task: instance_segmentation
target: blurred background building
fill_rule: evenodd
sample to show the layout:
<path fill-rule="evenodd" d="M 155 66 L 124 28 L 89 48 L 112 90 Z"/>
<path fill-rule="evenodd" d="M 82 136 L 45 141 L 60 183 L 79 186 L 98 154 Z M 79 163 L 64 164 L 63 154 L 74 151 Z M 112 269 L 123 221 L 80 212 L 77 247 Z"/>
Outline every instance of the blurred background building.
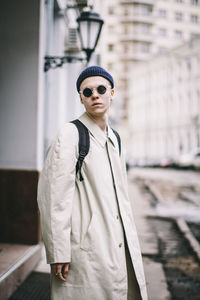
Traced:
<path fill-rule="evenodd" d="M 141 159 L 148 156 L 161 157 L 172 156 L 174 158 L 179 154 L 191 150 L 194 146 L 198 146 L 197 130 L 200 111 L 197 103 L 193 105 L 191 102 L 193 98 L 197 101 L 198 95 L 199 75 L 195 74 L 198 63 L 198 37 L 200 37 L 200 5 L 198 0 L 124 0 L 96 1 L 101 3 L 100 10 L 105 19 L 105 25 L 103 31 L 103 37 L 101 45 L 101 61 L 105 67 L 109 69 L 115 77 L 116 81 L 117 99 L 113 103 L 112 113 L 115 117 L 116 121 L 123 139 L 127 147 L 130 156 L 136 158 L 135 153 L 138 153 Z M 173 117 L 168 118 L 168 126 L 172 127 L 175 126 L 181 128 L 180 133 L 174 134 L 170 142 L 168 136 L 168 148 L 166 148 L 166 141 L 163 145 L 162 155 L 156 144 L 158 141 L 154 143 L 154 152 L 147 154 L 150 150 L 148 130 L 149 123 L 145 121 L 146 131 L 146 136 L 140 136 L 140 142 L 138 145 L 138 140 L 139 132 L 143 132 L 144 120 L 144 111 L 153 110 L 152 103 L 148 96 L 151 83 L 147 82 L 153 71 L 155 76 L 158 68 L 165 78 L 169 77 L 168 87 L 162 90 L 162 95 L 166 95 L 163 100 L 158 92 L 151 96 L 154 101 L 158 101 L 157 105 L 162 102 L 161 108 L 157 108 L 155 112 L 156 116 L 160 121 L 153 125 L 159 131 L 164 121 L 167 102 L 171 103 L 170 109 L 174 110 L 174 105 L 180 101 L 185 101 L 194 108 L 189 117 L 179 111 L 179 119 L 176 119 L 176 126 L 171 123 Z M 190 78 L 190 89 L 188 79 L 181 83 L 177 79 L 177 72 L 183 72 L 182 76 L 185 78 Z M 174 92 L 172 101 L 165 92 L 175 89 L 180 93 Z M 158 74 L 156 75 L 157 85 L 155 88 L 161 89 L 162 83 Z M 183 124 L 188 123 L 188 117 L 190 120 L 190 128 L 183 132 Z M 145 91 L 139 91 L 142 87 L 142 81 L 144 88 L 146 80 L 148 86 Z M 146 154 L 140 153 L 141 145 L 143 149 L 146 149 Z M 164 69 L 162 64 L 168 64 L 172 66 Z M 132 137 L 130 143 L 130 133 L 129 128 L 132 128 Z M 178 49 L 173 52 L 169 51 L 174 48 Z M 144 103 L 144 95 L 146 92 L 146 99 Z M 141 76 L 136 78 L 139 71 Z M 197 38 L 197 42 L 190 42 Z M 152 72 L 147 72 L 150 67 Z M 183 85 L 187 82 L 187 88 Z M 150 114 L 148 118 L 154 118 Z M 160 130 L 160 135 L 164 134 Z"/>
<path fill-rule="evenodd" d="M 166 54 L 155 57 L 147 62 L 136 65 L 133 69 L 129 80 L 131 88 L 129 89 L 131 102 L 129 100 L 129 123 L 130 127 L 129 136 L 129 152 L 136 164 L 150 164 L 155 165 L 161 163 L 165 164 L 170 160 L 178 160 L 181 154 L 191 152 L 200 147 L 200 38 L 190 41 L 170 51 Z"/>

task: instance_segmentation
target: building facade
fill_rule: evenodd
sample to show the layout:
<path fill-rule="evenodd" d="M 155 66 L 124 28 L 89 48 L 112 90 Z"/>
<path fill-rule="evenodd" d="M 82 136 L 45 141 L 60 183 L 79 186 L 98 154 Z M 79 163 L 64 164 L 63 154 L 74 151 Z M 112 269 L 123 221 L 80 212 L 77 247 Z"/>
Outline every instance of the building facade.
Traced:
<path fill-rule="evenodd" d="M 11 5 L 6 1 L 2 1 L 1 18 L 4 25 L 1 29 L 1 72 L 1 86 L 0 97 L 1 101 L 0 120 L 0 133 L 1 139 L 0 156 L 0 166 L 2 177 L 2 194 L 1 239 L 11 241 L 38 241 L 37 229 L 34 233 L 34 237 L 29 234 L 25 225 L 22 211 L 16 217 L 26 230 L 16 230 L 16 237 L 12 225 L 16 221 L 14 216 L 10 215 L 5 223 L 4 217 L 6 214 L 3 210 L 19 197 L 18 201 L 26 200 L 30 192 L 29 201 L 36 202 L 37 179 L 42 166 L 47 148 L 58 129 L 65 122 L 78 116 L 82 108 L 75 87 L 75 81 L 78 74 L 85 65 L 79 62 L 65 64 L 62 68 L 50 69 L 45 73 L 44 69 L 45 55 L 65 56 L 66 44 L 66 34 L 70 27 L 70 16 L 66 22 L 66 1 L 25 1 L 21 0 Z M 11 177 L 17 190 L 10 195 L 9 181 Z M 24 196 L 18 188 L 22 181 L 26 180 L 23 185 Z M 32 223 L 27 220 L 29 226 L 36 221 L 37 210 L 35 209 L 34 222 Z M 4 185 L 8 177 L 8 186 Z M 34 182 L 29 187 L 29 180 Z M 76 22 L 77 13 L 73 19 Z M 9 14 L 5 13 L 10 10 Z"/>
<path fill-rule="evenodd" d="M 81 56 L 76 27 L 77 25 L 76 19 L 84 8 L 88 7 L 90 1 L 84 0 L 21 0 L 12 2 L 4 0 L 1 4 L 0 52 L 0 80 L 1 84 L 0 95 L 0 226 L 0 251 L 5 252 L 5 244 L 10 247 L 9 257 L 12 258 L 12 246 L 17 245 L 30 245 L 37 245 L 41 240 L 39 218 L 37 203 L 37 186 L 40 171 L 43 165 L 47 148 L 59 129 L 65 122 L 77 118 L 83 110 L 76 88 L 76 79 L 80 71 L 84 68 L 86 63 L 78 61 L 69 62 L 58 68 L 51 68 L 45 72 L 45 56 L 62 56 L 66 55 Z M 12 269 L 1 269 L 0 276 L 0 299 L 7 299 L 12 292 L 34 267 L 40 257 L 38 250 L 32 260 L 33 252 L 24 256 L 30 261 L 23 260 L 23 266 L 15 259 L 11 262 Z M 7 261 L 2 261 L 1 266 L 6 266 Z M 96 63 L 95 54 L 91 63 Z M 14 253 L 14 259 L 18 254 Z"/>
<path fill-rule="evenodd" d="M 135 163 L 140 162 L 146 163 L 160 161 L 167 158 L 177 159 L 183 153 L 188 153 L 195 149 L 200 147 L 200 39 L 196 38 L 181 46 L 175 48 L 164 55 L 162 54 L 144 63 L 140 63 L 132 70 L 130 82 L 131 87 L 130 91 L 129 114 L 128 118 L 131 131 L 129 146 L 129 154 Z"/>
<path fill-rule="evenodd" d="M 128 103 L 130 99 L 128 90 L 130 82 L 129 79 L 131 72 L 139 62 L 146 61 L 155 55 L 161 53 L 165 53 L 169 50 L 200 35 L 200 5 L 199 0 L 118 0 L 104 1 L 95 0 L 95 2 L 100 2 L 102 13 L 106 21 L 104 30 L 102 50 L 102 64 L 111 71 L 116 79 L 116 83 L 121 104 L 119 113 L 125 122 L 127 119 Z"/>

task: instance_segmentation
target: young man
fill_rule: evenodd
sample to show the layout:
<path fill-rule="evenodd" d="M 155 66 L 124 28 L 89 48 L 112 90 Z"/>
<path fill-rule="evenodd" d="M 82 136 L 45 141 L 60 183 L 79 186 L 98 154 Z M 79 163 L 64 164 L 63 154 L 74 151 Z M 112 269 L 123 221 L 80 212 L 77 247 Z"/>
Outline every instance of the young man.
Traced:
<path fill-rule="evenodd" d="M 114 93 L 114 82 L 112 76 L 103 68 L 96 66 L 92 66 L 85 69 L 79 76 L 77 80 L 77 89 L 80 95 L 80 99 L 85 108 L 85 113 L 78 119 L 88 128 L 90 141 L 89 152 L 83 162 L 81 172 L 83 181 L 76 172 L 76 163 L 79 156 L 79 137 L 77 128 L 71 123 L 66 124 L 59 132 L 48 153 L 44 167 L 40 177 L 38 189 L 38 200 L 41 216 L 41 227 L 47 255 L 47 263 L 51 264 L 51 300 L 146 300 L 147 296 L 141 256 L 136 230 L 134 224 L 128 195 L 125 165 L 123 153 L 120 154 L 118 141 L 108 122 L 108 112 Z"/>

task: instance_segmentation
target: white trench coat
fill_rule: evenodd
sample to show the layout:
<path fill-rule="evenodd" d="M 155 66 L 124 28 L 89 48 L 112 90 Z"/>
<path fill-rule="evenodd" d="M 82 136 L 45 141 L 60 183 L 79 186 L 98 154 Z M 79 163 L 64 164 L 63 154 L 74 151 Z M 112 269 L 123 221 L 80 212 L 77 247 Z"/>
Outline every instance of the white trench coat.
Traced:
<path fill-rule="evenodd" d="M 51 300 L 124 300 L 147 299 L 146 288 L 140 249 L 128 195 L 126 171 L 123 155 L 119 156 L 118 142 L 111 128 L 108 126 L 108 138 L 103 131 L 84 113 L 79 119 L 88 127 L 90 135 L 90 150 L 83 163 L 82 169 L 83 181 L 79 181 L 79 174 L 75 175 L 75 168 L 78 156 L 78 131 L 74 124 L 68 123 L 61 129 L 48 152 L 44 167 L 41 173 L 38 188 L 38 201 L 40 212 L 42 233 L 47 255 L 47 263 L 70 262 L 69 270 L 66 283 L 51 275 Z M 133 265 L 138 284 L 128 280 L 127 269 L 132 269 Z M 132 289 L 135 296 L 127 298 L 127 289 Z M 125 261 L 129 249 L 129 261 Z M 133 290 L 135 285 L 137 289 Z"/>

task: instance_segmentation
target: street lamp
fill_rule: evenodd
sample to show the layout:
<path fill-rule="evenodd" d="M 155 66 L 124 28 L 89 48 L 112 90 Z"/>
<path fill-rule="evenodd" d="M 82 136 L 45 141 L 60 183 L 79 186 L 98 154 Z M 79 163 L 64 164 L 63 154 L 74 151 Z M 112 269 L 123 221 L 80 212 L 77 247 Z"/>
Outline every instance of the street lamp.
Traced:
<path fill-rule="evenodd" d="M 98 42 L 103 24 L 104 23 L 99 14 L 91 11 L 83 11 L 80 16 L 80 17 L 77 18 L 78 26 L 78 32 L 80 37 L 81 45 L 82 50 L 86 53 L 87 58 L 87 62 L 89 62 L 91 55 L 94 51 Z"/>
<path fill-rule="evenodd" d="M 78 31 L 81 43 L 81 50 L 85 52 L 86 54 L 86 58 L 79 57 L 75 56 L 45 56 L 45 58 L 44 71 L 47 72 L 50 68 L 54 69 L 58 67 L 60 67 L 65 63 L 70 63 L 74 61 L 80 61 L 87 60 L 88 63 L 89 61 L 93 52 L 94 52 L 100 36 L 101 31 L 104 21 L 101 19 L 99 14 L 91 11 L 83 11 L 77 19 L 78 27 Z"/>

